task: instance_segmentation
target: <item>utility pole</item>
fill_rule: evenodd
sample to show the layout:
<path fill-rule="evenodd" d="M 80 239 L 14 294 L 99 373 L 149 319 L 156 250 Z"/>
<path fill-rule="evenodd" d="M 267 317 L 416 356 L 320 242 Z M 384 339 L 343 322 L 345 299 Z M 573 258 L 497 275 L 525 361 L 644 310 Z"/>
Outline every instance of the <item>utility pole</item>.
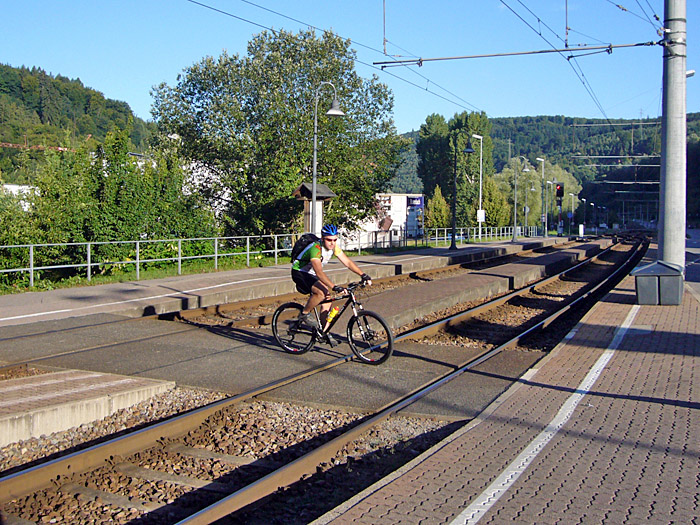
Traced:
<path fill-rule="evenodd" d="M 660 210 L 658 231 L 659 243 L 659 259 L 679 266 L 685 271 L 686 199 L 686 9 L 686 0 L 665 0 L 663 55 L 662 130 L 661 170 L 660 177 Z"/>

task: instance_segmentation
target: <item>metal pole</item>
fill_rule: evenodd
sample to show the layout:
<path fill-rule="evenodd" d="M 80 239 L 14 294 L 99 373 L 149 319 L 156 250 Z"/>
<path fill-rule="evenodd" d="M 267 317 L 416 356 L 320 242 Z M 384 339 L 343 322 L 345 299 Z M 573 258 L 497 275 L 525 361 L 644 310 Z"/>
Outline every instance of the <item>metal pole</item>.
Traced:
<path fill-rule="evenodd" d="M 317 120 L 319 95 L 321 87 L 325 85 L 329 85 L 333 88 L 334 94 L 333 104 L 327 115 L 334 116 L 340 116 L 345 115 L 339 109 L 337 101 L 337 92 L 335 86 L 330 82 L 326 81 L 322 81 L 318 86 L 315 93 L 314 118 L 314 137 L 312 177 L 311 227 L 310 228 L 311 232 L 315 234 L 320 233 L 316 228 L 316 206 L 317 184 L 317 140 L 318 118 Z"/>
<path fill-rule="evenodd" d="M 472 134 L 472 137 L 480 140 L 480 153 L 479 190 L 479 205 L 478 209 L 482 211 L 482 190 L 483 168 L 483 136 L 476 134 Z M 482 237 L 482 225 L 481 221 L 478 221 L 479 229 L 479 240 L 481 243 Z"/>
<path fill-rule="evenodd" d="M 453 180 L 452 203 L 452 210 L 451 233 L 451 243 L 449 249 L 452 250 L 456 250 L 456 203 L 457 181 L 457 141 L 455 138 L 454 145 L 454 173 Z"/>
<path fill-rule="evenodd" d="M 571 215 L 569 223 L 569 234 L 571 237 L 572 231 L 572 223 L 574 219 L 574 194 L 572 193 L 568 193 L 571 197 Z"/>
<path fill-rule="evenodd" d="M 544 170 L 545 166 L 545 159 L 539 157 L 535 159 L 542 163 L 542 207 L 543 220 L 542 220 L 544 232 L 544 237 L 548 237 L 547 228 L 547 215 L 545 194 L 545 190 L 546 186 Z"/>
<path fill-rule="evenodd" d="M 518 157 L 514 171 L 514 208 L 513 227 L 513 231 L 512 242 L 517 242 L 517 181 L 518 167 L 520 160 Z"/>
<path fill-rule="evenodd" d="M 311 218 L 310 232 L 316 234 L 316 204 L 317 182 L 317 116 L 319 93 L 320 88 L 323 82 L 317 88 L 315 96 L 314 119 L 313 155 L 312 182 Z"/>
<path fill-rule="evenodd" d="M 685 271 L 686 199 L 686 31 L 686 0 L 665 0 L 662 113 L 660 188 L 660 209 L 658 233 L 659 241 L 659 255 L 661 260 L 678 265 Z"/>

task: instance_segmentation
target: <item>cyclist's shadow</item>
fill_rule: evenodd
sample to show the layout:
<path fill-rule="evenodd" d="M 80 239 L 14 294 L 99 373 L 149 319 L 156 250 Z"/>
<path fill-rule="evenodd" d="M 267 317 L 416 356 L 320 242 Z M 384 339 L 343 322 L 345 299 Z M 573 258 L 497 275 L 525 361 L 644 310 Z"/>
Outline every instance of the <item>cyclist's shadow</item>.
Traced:
<path fill-rule="evenodd" d="M 291 355 L 280 347 L 271 332 L 269 333 L 253 328 L 245 328 L 228 325 L 210 325 L 189 320 L 183 321 L 192 326 L 197 327 L 215 335 L 252 346 L 254 346 L 281 353 Z M 327 345 L 317 341 L 311 351 L 320 353 L 334 357 L 339 357 L 349 352 L 349 348 L 346 343 L 346 337 L 336 337 L 340 345 L 332 349 Z"/>

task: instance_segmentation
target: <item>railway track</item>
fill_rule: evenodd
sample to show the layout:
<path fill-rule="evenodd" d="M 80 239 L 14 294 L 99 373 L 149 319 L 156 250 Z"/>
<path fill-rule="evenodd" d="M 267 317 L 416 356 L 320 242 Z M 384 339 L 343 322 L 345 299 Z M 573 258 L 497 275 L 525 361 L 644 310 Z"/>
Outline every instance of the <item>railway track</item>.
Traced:
<path fill-rule="evenodd" d="M 214 450 L 207 437 L 225 434 L 242 402 L 351 361 L 351 355 L 344 356 L 304 372 L 251 391 L 57 460 L 0 479 L 0 502 L 9 514 L 36 522 L 44 518 L 42 512 L 49 508 L 63 520 L 70 518 L 72 512 L 91 510 L 97 523 L 106 520 L 125 523 L 135 520 L 144 523 L 208 523 L 237 511 L 244 512 L 265 498 L 267 512 L 275 506 L 268 499 L 283 499 L 286 491 L 278 492 L 278 488 L 296 485 L 301 478 L 313 479 L 315 474 L 339 462 L 338 455 L 360 436 L 410 406 L 419 399 L 504 350 L 520 345 L 527 339 L 536 347 L 545 344 L 534 339 L 558 318 L 589 300 L 605 286 L 584 281 L 600 281 L 600 273 L 607 273 L 614 266 L 615 250 L 610 249 L 587 265 L 600 265 L 593 272 L 579 266 L 508 295 L 459 313 L 449 312 L 425 327 L 410 327 L 397 337 L 397 342 L 420 339 L 435 344 L 449 343 L 462 355 L 466 339 L 469 343 L 469 358 L 451 366 L 450 372 L 434 378 L 366 416 L 356 415 L 321 427 L 316 437 L 302 442 L 291 440 L 267 458 L 251 458 L 247 455 Z M 518 317 L 517 327 L 504 328 L 493 320 Z M 571 287 L 574 283 L 579 289 L 568 302 L 562 298 L 572 296 Z M 537 299 L 544 304 L 536 308 L 532 305 Z M 494 326 L 491 331 L 482 329 L 484 324 Z M 630 268 L 623 268 L 617 274 L 624 274 Z M 639 244 L 632 252 L 640 254 Z"/>

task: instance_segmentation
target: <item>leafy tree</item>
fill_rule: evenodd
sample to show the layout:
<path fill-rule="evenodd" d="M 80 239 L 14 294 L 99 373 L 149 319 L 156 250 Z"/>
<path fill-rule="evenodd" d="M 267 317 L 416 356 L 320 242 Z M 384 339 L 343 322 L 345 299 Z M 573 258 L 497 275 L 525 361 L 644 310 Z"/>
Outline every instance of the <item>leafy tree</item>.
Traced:
<path fill-rule="evenodd" d="M 455 175 L 457 179 L 456 223 L 460 226 L 476 225 L 476 215 L 469 212 L 478 200 L 480 173 L 483 181 L 493 170 L 491 158 L 492 146 L 489 134 L 489 122 L 485 114 L 464 112 L 454 116 L 448 123 L 439 115 L 430 115 L 421 127 L 416 148 L 419 155 L 419 175 L 423 181 L 425 191 L 429 193 L 431 188 L 440 186 L 442 194 L 452 198 Z M 466 154 L 464 151 L 473 134 L 477 134 L 483 137 L 483 161 L 480 167 L 481 143 L 472 143 L 475 154 Z"/>
<path fill-rule="evenodd" d="M 421 125 L 416 149 L 419 158 L 418 167 L 418 175 L 423 183 L 424 192 L 429 195 L 434 195 L 437 186 L 441 186 L 441 194 L 446 182 L 452 174 L 452 165 L 449 161 L 448 126 L 444 118 L 436 113 L 427 117 L 425 123 Z"/>
<path fill-rule="evenodd" d="M 482 202 L 486 217 L 486 221 L 482 226 L 491 227 L 498 227 L 512 224 L 512 208 L 508 203 L 504 194 L 499 189 L 493 177 L 488 176 L 483 181 L 483 191 Z M 472 211 L 473 222 L 476 222 L 476 212 L 478 202 L 475 201 L 471 211 Z"/>
<path fill-rule="evenodd" d="M 210 177 L 199 187 L 212 202 L 228 199 L 226 216 L 229 232 L 253 234 L 285 230 L 299 221 L 302 207 L 291 195 L 298 185 L 312 180 L 314 108 L 318 101 L 318 182 L 326 184 L 339 196 L 327 206 L 326 217 L 340 225 L 351 226 L 373 213 L 375 194 L 386 189 L 398 165 L 400 148 L 407 142 L 396 135 L 391 118 L 393 98 L 387 87 L 374 78 L 368 80 L 360 78 L 354 70 L 354 53 L 349 49 L 350 42 L 330 33 L 318 37 L 310 30 L 294 34 L 286 32 L 263 32 L 250 42 L 245 56 L 223 54 L 216 59 L 209 57 L 185 70 L 174 88 L 162 84 L 155 89 L 153 113 L 160 128 L 166 133 L 181 136 L 184 155 L 208 171 Z M 333 93 L 329 80 L 335 87 L 346 117 L 329 119 L 325 114 Z"/>
<path fill-rule="evenodd" d="M 425 223 L 427 228 L 441 228 L 449 226 L 451 222 L 451 215 L 450 208 L 447 202 L 444 198 L 441 191 L 440 186 L 436 186 L 434 194 L 427 202 L 425 212 Z"/>

